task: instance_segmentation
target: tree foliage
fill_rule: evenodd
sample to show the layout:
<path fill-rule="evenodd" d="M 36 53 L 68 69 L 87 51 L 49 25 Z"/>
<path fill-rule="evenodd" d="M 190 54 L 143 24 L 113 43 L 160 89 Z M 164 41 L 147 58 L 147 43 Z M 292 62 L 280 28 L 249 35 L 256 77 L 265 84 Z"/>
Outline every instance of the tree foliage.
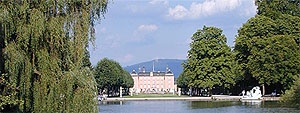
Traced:
<path fill-rule="evenodd" d="M 190 80 L 190 76 L 184 71 L 182 71 L 176 80 L 177 86 L 181 88 L 188 88 L 188 87 Z"/>
<path fill-rule="evenodd" d="M 125 88 L 133 87 L 134 83 L 132 78 L 130 74 L 121 67 L 120 64 L 115 61 L 105 58 L 103 59 L 97 63 L 97 64 L 94 71 L 95 71 L 95 78 L 97 83 L 97 87 L 101 89 L 107 88 L 107 89 L 111 91 L 114 90 L 118 90 L 118 89 L 121 85 L 124 89 Z"/>
<path fill-rule="evenodd" d="M 255 3 L 258 6 L 257 11 L 258 9 L 257 14 L 260 15 L 264 15 L 272 18 L 274 17 L 275 19 L 278 15 L 279 14 L 286 14 L 294 16 L 296 16 L 300 17 L 300 1 L 298 0 L 256 0 Z"/>
<path fill-rule="evenodd" d="M 191 79 L 189 75 L 184 71 L 182 71 L 176 80 L 177 86 L 178 87 L 183 89 L 181 89 L 182 93 L 181 91 L 182 94 L 187 94 L 187 93 L 189 90 L 189 85 L 188 87 L 190 80 L 191 82 Z"/>
<path fill-rule="evenodd" d="M 96 21 L 100 19 L 106 11 L 107 4 L 107 0 L 44 0 L 40 1 L 32 0 L 2 0 L 0 3 L 0 53 L 0 70 L 2 74 L 7 74 L 7 77 L 0 77 L 18 89 L 14 98 L 24 103 L 17 103 L 19 109 L 23 112 L 95 112 L 96 104 L 94 99 L 96 90 L 95 81 L 85 57 L 88 57 L 86 49 L 89 44 L 89 40 L 93 42 L 95 38 L 94 33 L 95 33 L 94 26 Z M 7 94 L 9 85 L 1 84 L 1 96 Z"/>
<path fill-rule="evenodd" d="M 293 37 L 289 35 L 275 35 L 273 36 L 268 38 L 264 38 L 254 39 L 254 40 L 258 41 L 256 42 L 257 46 L 254 46 L 251 51 L 252 55 L 250 56 L 249 57 L 249 69 L 251 70 L 251 74 L 258 80 L 259 84 L 265 84 L 269 85 L 277 83 L 281 84 L 284 88 L 287 88 L 291 86 L 294 80 L 294 76 L 298 74 L 299 74 L 300 64 L 300 53 L 299 48 Z"/>
<path fill-rule="evenodd" d="M 7 110 L 7 108 L 15 108 L 18 104 L 22 105 L 23 103 L 22 101 L 16 98 L 17 96 L 18 88 L 12 84 L 8 82 L 6 78 L 7 78 L 7 75 L 6 74 L 2 74 L 0 78 L 0 84 L 1 88 L 0 91 L 1 92 L 0 97 L 0 111 L 5 110 L 3 109 Z"/>
<path fill-rule="evenodd" d="M 265 85 L 280 84 L 280 89 L 289 89 L 293 82 L 296 75 L 297 77 L 300 71 L 299 57 L 300 53 L 299 48 L 300 50 L 299 42 L 300 34 L 299 1 L 286 1 L 282 0 L 278 1 L 274 0 L 257 0 L 256 4 L 258 7 L 258 15 L 250 19 L 238 30 L 238 34 L 236 38 L 236 42 L 234 50 L 235 54 L 235 58 L 239 66 L 238 68 L 241 69 L 241 75 L 244 82 L 255 81 L 258 83 L 256 84 Z"/>
<path fill-rule="evenodd" d="M 190 80 L 188 86 L 196 88 L 212 88 L 215 86 L 221 86 L 227 88 L 233 85 L 235 81 L 234 82 L 235 77 L 233 73 L 232 63 L 233 64 L 232 58 L 232 54 L 230 48 L 226 43 L 227 40 L 221 29 L 213 27 L 208 27 L 204 26 L 202 30 L 198 30 L 197 32 L 193 34 L 192 38 L 192 42 L 190 44 L 190 48 L 191 48 L 188 52 L 188 58 L 186 63 L 184 63 L 184 72 L 190 76 Z"/>
<path fill-rule="evenodd" d="M 293 107 L 297 107 L 300 108 L 300 102 L 299 104 L 300 98 L 300 82 L 299 77 L 295 82 L 293 86 L 292 86 L 290 90 L 286 90 L 285 94 L 281 96 L 280 101 L 288 105 Z"/>

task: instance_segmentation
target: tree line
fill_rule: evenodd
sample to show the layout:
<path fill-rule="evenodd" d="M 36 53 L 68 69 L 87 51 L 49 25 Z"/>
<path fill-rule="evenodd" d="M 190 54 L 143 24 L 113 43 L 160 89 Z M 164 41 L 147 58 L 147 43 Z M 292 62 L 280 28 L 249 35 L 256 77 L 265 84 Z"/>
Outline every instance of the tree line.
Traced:
<path fill-rule="evenodd" d="M 179 76 L 177 80 L 177 86 L 183 88 L 184 92 L 188 92 L 191 88 L 194 95 L 201 95 L 201 91 L 205 90 L 209 96 L 214 92 L 231 93 L 239 94 L 243 90 L 249 90 L 255 86 L 261 86 L 264 94 L 262 95 L 276 91 L 276 93 L 286 93 L 287 98 L 292 97 L 299 99 L 299 94 L 298 81 L 299 81 L 300 67 L 300 1 L 282 0 L 256 0 L 255 4 L 257 7 L 257 14 L 246 22 L 238 31 L 238 35 L 236 35 L 235 45 L 232 49 L 226 45 L 226 38 L 221 29 L 214 27 L 204 27 L 192 35 L 187 61 L 183 63 L 184 70 Z M 291 100 L 285 99 L 290 102 L 293 102 Z"/>

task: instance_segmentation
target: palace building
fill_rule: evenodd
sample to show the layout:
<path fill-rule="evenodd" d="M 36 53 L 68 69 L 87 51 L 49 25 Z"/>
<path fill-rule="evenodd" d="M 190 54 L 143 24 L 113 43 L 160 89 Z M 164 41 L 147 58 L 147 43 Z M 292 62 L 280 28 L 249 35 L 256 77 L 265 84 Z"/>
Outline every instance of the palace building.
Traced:
<path fill-rule="evenodd" d="M 167 65 L 166 70 L 167 71 L 154 71 L 154 66 L 153 69 L 151 72 L 145 70 L 145 68 L 144 66 L 142 72 L 140 67 L 139 70 L 137 73 L 134 69 L 131 73 L 132 78 L 133 76 L 134 83 L 133 92 L 138 93 L 172 93 L 176 91 L 177 89 L 176 85 L 174 83 L 174 75 L 168 67 Z"/>

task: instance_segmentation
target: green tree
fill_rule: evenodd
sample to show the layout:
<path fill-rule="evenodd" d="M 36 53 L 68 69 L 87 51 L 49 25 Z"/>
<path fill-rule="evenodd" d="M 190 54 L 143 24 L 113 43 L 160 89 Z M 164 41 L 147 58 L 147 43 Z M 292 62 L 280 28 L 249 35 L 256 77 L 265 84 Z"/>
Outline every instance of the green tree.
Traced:
<path fill-rule="evenodd" d="M 298 74 L 299 74 L 300 70 L 300 53 L 299 48 L 293 37 L 289 35 L 274 35 L 274 36 L 267 38 L 263 38 L 263 37 L 258 39 L 254 38 L 253 40 L 256 40 L 256 45 L 254 45 L 251 51 L 252 55 L 249 56 L 249 61 L 248 65 L 252 75 L 258 80 L 259 84 L 264 84 L 269 85 L 279 83 L 284 88 L 288 88 L 292 86 L 294 80 L 294 76 Z"/>
<path fill-rule="evenodd" d="M 186 72 L 182 71 L 176 80 L 177 86 L 181 88 L 188 88 L 188 85 L 190 81 L 190 79 L 187 73 L 186 75 Z"/>
<path fill-rule="evenodd" d="M 123 83 L 122 87 L 129 88 L 133 87 L 134 85 L 134 81 L 131 75 L 130 74 L 130 73 L 123 69 L 123 72 L 122 72 L 124 75 Z"/>
<path fill-rule="evenodd" d="M 23 105 L 22 104 L 24 103 L 16 98 L 17 96 L 18 88 L 12 84 L 8 82 L 6 78 L 7 78 L 7 75 L 6 74 L 2 74 L 0 78 L 0 93 L 1 91 L 0 98 L 0 111 L 6 110 L 4 111 L 9 112 L 13 112 L 12 108 L 13 109 L 18 109 L 16 108 L 18 104 L 19 104 Z"/>
<path fill-rule="evenodd" d="M 188 86 L 190 81 L 191 81 L 190 76 L 184 71 L 182 71 L 176 80 L 177 86 L 177 87 L 184 88 L 182 90 L 184 94 L 186 94 L 189 88 Z"/>
<path fill-rule="evenodd" d="M 198 30 L 197 32 L 193 34 L 192 38 L 192 42 L 190 44 L 190 48 L 191 48 L 188 52 L 188 58 L 186 63 L 184 63 L 184 69 L 190 77 L 191 81 L 188 86 L 196 88 L 207 88 L 211 91 L 214 86 L 220 86 L 226 88 L 228 88 L 233 85 L 235 81 L 234 82 L 235 77 L 233 74 L 233 70 L 232 65 L 233 63 L 231 50 L 226 43 L 227 40 L 221 29 L 213 27 L 208 27 L 204 26 L 202 30 Z"/>
<path fill-rule="evenodd" d="M 300 34 L 299 1 L 287 1 L 265 0 L 257 0 L 256 4 L 258 7 L 258 15 L 250 19 L 238 30 L 238 34 L 236 38 L 236 43 L 234 48 L 235 58 L 238 64 L 238 69 L 240 69 L 242 81 L 243 86 L 256 85 L 263 85 L 263 95 L 265 92 L 265 85 L 283 90 L 289 89 L 292 84 L 294 80 L 294 76 L 297 76 L 299 72 L 299 62 L 298 58 L 299 54 Z"/>
<path fill-rule="evenodd" d="M 276 24 L 272 27 L 275 31 L 268 36 L 262 36 L 254 38 L 250 41 L 254 42 L 254 46 L 247 44 L 242 46 L 250 49 L 246 50 L 237 49 L 239 52 L 244 51 L 243 53 L 247 53 L 249 55 L 243 54 L 250 59 L 246 62 L 244 63 L 249 65 L 243 67 L 251 67 L 247 69 L 253 76 L 257 77 L 260 84 L 268 83 L 266 84 L 273 84 L 277 83 L 282 88 L 285 93 L 286 94 L 282 95 L 281 102 L 298 107 L 299 107 L 299 80 L 300 66 L 299 62 L 300 37 L 300 1 L 298 0 L 256 0 L 256 4 L 258 7 L 258 15 L 263 16 L 272 20 Z M 241 42 L 237 42 L 238 46 L 242 47 Z M 239 37 L 237 38 L 243 39 L 243 37 Z M 260 50 L 256 48 L 259 46 Z M 253 25 L 254 27 L 259 25 Z"/>
<path fill-rule="evenodd" d="M 285 91 L 285 94 L 281 96 L 280 101 L 290 106 L 300 108 L 300 102 L 299 104 L 300 98 L 300 79 L 298 78 L 297 78 L 294 84 L 291 88 L 291 89 Z"/>
<path fill-rule="evenodd" d="M 0 77 L 11 84 L 1 84 L 1 96 L 5 96 L 8 87 L 13 86 L 17 89 L 14 99 L 21 101 L 17 104 L 18 108 L 21 112 L 96 112 L 96 103 L 95 97 L 96 87 L 95 80 L 90 69 L 86 64 L 84 59 L 90 39 L 93 44 L 95 37 L 95 29 L 94 31 L 95 22 L 100 19 L 106 11 L 108 0 L 92 0 L 88 1 L 82 0 L 42 0 L 38 1 L 34 0 L 2 0 L 0 3 L 0 62 L 0 73 L 8 76 L 6 77 Z M 4 109 L 5 112 L 10 109 Z M 1 100 L 1 105 L 3 104 Z"/>
<path fill-rule="evenodd" d="M 235 59 L 238 64 L 239 74 L 238 76 L 242 82 L 238 81 L 237 82 L 241 83 L 242 88 L 247 88 L 247 86 L 254 85 L 254 86 L 258 85 L 258 83 L 257 79 L 253 77 L 252 72 L 250 69 L 249 61 L 252 60 L 249 56 L 253 55 L 252 54 L 251 50 L 254 44 L 255 45 L 259 45 L 255 43 L 257 42 L 252 38 L 256 39 L 262 37 L 269 37 L 276 33 L 276 26 L 275 21 L 265 16 L 261 16 L 257 15 L 256 16 L 248 20 L 238 31 L 238 35 L 235 41 L 234 54 L 235 52 Z M 256 47 L 259 49 L 260 46 Z M 253 38 L 256 37 L 258 38 Z"/>
<path fill-rule="evenodd" d="M 276 18 L 278 15 L 279 14 L 286 14 L 294 16 L 296 16 L 300 17 L 300 1 L 298 0 L 255 0 L 255 4 L 258 6 L 257 10 L 257 14 L 260 15 L 264 15 L 272 18 Z"/>
<path fill-rule="evenodd" d="M 120 64 L 115 61 L 105 58 L 103 59 L 97 63 L 97 64 L 94 71 L 95 71 L 95 78 L 97 83 L 97 87 L 103 90 L 105 87 L 108 91 L 108 97 L 110 93 L 111 91 L 114 95 L 116 91 L 118 91 L 120 86 L 124 87 L 125 88 L 129 88 L 133 86 L 133 80 L 130 74 L 121 67 Z"/>

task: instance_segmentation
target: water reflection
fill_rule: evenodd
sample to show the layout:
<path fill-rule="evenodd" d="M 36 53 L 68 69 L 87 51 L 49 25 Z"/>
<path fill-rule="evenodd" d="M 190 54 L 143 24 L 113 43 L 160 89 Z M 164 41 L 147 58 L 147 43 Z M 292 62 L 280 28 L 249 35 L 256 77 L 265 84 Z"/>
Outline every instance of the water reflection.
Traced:
<path fill-rule="evenodd" d="M 190 102 L 190 106 L 192 109 L 205 108 L 214 108 L 225 107 L 239 105 L 240 103 L 241 102 L 237 102 L 223 101 L 217 101 L 219 102 L 215 101 L 211 101 L 213 102 L 209 101 L 205 102 L 201 101 L 192 101 Z"/>
<path fill-rule="evenodd" d="M 278 101 L 264 101 L 260 102 L 243 102 L 242 105 L 245 106 L 251 107 L 262 108 L 281 108 L 285 107 L 289 108 L 289 106 L 287 106 L 283 104 L 282 104 Z"/>
<path fill-rule="evenodd" d="M 240 113 L 238 112 L 247 113 L 254 113 L 252 112 L 261 113 L 267 112 L 280 113 L 284 112 L 293 113 L 300 113 L 299 109 L 290 108 L 287 106 L 283 106 L 278 102 L 271 101 L 257 102 L 236 102 L 220 101 L 216 102 L 190 101 L 115 101 L 111 102 L 99 102 L 98 107 L 98 112 L 103 113 L 200 113 L 198 112 L 205 113 L 221 112 L 232 113 Z"/>

